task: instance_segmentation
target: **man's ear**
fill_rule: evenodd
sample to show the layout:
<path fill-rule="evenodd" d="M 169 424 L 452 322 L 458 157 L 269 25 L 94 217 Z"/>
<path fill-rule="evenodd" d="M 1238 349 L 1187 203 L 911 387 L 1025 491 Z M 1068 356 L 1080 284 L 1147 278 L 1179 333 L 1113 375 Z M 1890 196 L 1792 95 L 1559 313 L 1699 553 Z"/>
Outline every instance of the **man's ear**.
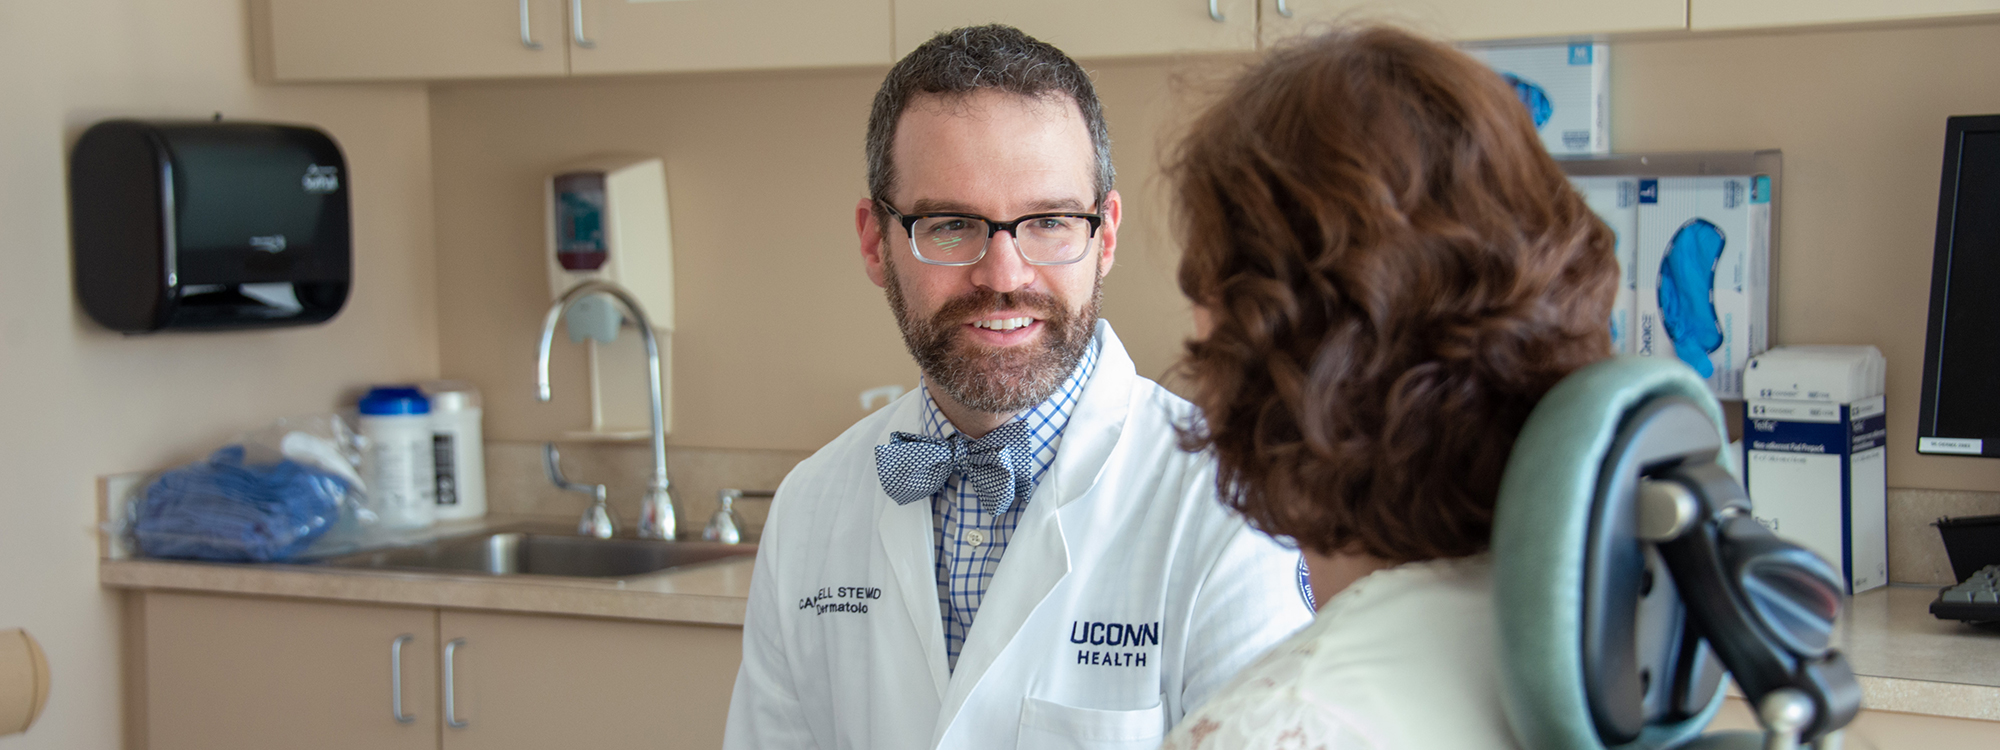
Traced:
<path fill-rule="evenodd" d="M 1108 192 L 1101 204 L 1100 211 L 1104 217 L 1103 223 L 1099 230 L 1101 250 L 1101 258 L 1099 262 L 1100 274 L 1108 274 L 1113 265 L 1117 240 L 1117 234 L 1122 218 L 1122 200 L 1116 189 Z"/>
<path fill-rule="evenodd" d="M 856 228 L 866 272 L 871 281 L 879 287 L 886 287 L 887 282 L 884 270 L 885 259 L 883 255 L 885 245 L 881 222 L 877 220 L 873 200 L 864 198 L 858 202 L 855 216 Z"/>

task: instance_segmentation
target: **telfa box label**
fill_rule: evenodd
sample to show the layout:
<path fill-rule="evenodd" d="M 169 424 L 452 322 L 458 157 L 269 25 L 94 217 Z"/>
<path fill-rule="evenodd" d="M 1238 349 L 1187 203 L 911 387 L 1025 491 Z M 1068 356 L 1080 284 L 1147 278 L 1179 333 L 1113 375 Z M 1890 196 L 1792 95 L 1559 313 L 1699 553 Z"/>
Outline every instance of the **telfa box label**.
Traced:
<path fill-rule="evenodd" d="M 1886 585 L 1886 434 L 1885 397 L 1878 395 L 1849 404 L 1752 399 L 1745 408 L 1746 484 L 1756 519 L 1775 533 L 1799 543 L 1828 560 L 1844 573 L 1851 594 Z"/>

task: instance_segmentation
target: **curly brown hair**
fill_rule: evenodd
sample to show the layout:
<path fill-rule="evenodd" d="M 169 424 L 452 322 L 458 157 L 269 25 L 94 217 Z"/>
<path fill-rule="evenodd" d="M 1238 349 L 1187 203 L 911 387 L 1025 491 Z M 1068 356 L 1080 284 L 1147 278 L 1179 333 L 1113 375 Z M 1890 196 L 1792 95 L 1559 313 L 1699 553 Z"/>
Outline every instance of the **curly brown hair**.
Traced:
<path fill-rule="evenodd" d="M 1192 124 L 1169 167 L 1187 247 L 1179 269 L 1180 287 L 1212 322 L 1206 338 L 1189 341 L 1182 366 L 1207 421 L 1184 431 L 1186 448 L 1215 452 L 1220 497 L 1261 529 L 1319 553 L 1358 552 L 1397 562 L 1470 555 L 1487 547 L 1499 479 L 1516 436 L 1535 403 L 1566 374 L 1609 355 L 1608 321 L 1617 275 L 1612 234 L 1592 213 L 1542 147 L 1524 108 L 1496 73 L 1451 47 L 1391 26 L 1345 28 L 1281 47 L 1254 66 Z"/>

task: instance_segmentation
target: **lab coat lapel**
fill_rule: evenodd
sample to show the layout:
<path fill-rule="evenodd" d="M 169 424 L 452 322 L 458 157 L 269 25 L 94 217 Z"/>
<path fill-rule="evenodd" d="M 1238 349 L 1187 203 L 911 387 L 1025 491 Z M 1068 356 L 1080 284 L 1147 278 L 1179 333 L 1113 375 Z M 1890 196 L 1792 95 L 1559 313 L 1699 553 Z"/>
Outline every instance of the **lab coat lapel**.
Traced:
<path fill-rule="evenodd" d="M 1099 321 L 1099 332 L 1103 339 L 1096 369 L 1068 423 L 1053 464 L 1029 502 L 997 570 L 951 676 L 934 742 L 941 741 L 960 709 L 1035 610 L 1070 571 L 1069 534 L 1089 531 L 1063 528 L 1059 509 L 1091 489 L 1122 435 L 1135 368 L 1107 322 Z"/>
<path fill-rule="evenodd" d="M 892 570 L 895 585 L 916 633 L 923 663 L 931 674 L 939 699 L 945 696 L 950 673 L 944 640 L 933 556 L 933 511 L 928 502 L 914 502 L 900 506 L 877 485 L 871 500 L 879 508 L 878 539 Z M 894 431 L 922 433 L 922 404 L 920 395 L 902 400 L 894 407 L 899 409 L 876 440 L 875 445 L 888 444 Z"/>
<path fill-rule="evenodd" d="M 1088 492 L 1096 483 L 1123 437 L 1125 424 L 1131 407 L 1131 396 L 1137 375 L 1135 366 L 1108 322 L 1100 319 L 1097 334 L 1103 339 L 1096 370 L 1072 414 L 1054 462 L 1044 480 L 1044 484 L 1062 488 L 1061 494 L 1052 495 L 1058 506 L 1065 505 Z M 1037 492 L 1037 500 L 1050 493 Z"/>

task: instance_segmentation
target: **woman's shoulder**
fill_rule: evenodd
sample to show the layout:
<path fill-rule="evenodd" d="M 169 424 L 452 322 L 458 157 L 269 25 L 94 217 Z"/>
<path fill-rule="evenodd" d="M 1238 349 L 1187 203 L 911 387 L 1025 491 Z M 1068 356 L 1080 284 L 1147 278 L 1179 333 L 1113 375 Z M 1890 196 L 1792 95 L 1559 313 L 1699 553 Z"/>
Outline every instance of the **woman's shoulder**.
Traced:
<path fill-rule="evenodd" d="M 1364 707 L 1327 700 L 1328 696 L 1315 688 L 1311 666 L 1321 643 L 1315 632 L 1319 622 L 1280 645 L 1237 676 L 1233 684 L 1183 720 L 1167 738 L 1161 750 L 1247 750 L 1286 747 L 1379 749 L 1393 747 L 1368 717 Z"/>
<path fill-rule="evenodd" d="M 1327 602 L 1314 623 L 1243 671 L 1229 687 L 1180 723 L 1164 747 L 1176 750 L 1226 750 L 1298 746 L 1335 748 L 1512 747 L 1512 742 L 1498 703 L 1497 643 L 1492 632 L 1490 567 L 1483 555 L 1470 558 L 1412 563 L 1371 574 Z"/>
<path fill-rule="evenodd" d="M 1212 712 L 1205 710 L 1191 716 L 1167 738 L 1160 750 L 1262 750 L 1291 747 L 1316 748 L 1362 748 L 1373 750 L 1390 747 L 1371 734 L 1360 721 L 1299 702 L 1271 701 L 1251 706 L 1242 711 Z"/>

